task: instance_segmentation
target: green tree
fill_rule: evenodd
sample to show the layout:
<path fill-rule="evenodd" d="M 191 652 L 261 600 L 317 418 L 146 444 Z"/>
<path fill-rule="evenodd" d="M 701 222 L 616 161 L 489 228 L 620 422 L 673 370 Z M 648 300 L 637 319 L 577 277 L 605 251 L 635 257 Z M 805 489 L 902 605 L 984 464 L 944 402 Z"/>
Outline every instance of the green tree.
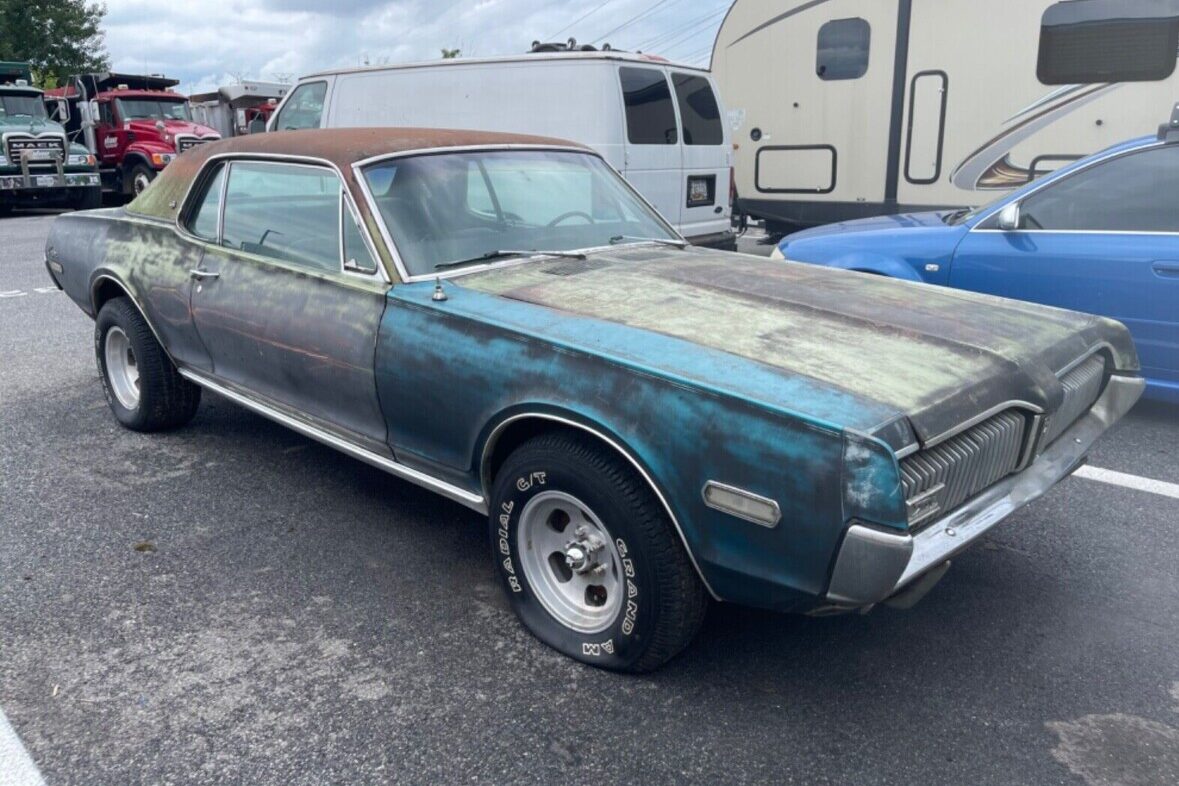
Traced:
<path fill-rule="evenodd" d="M 456 49 L 441 48 L 441 54 L 443 59 L 453 59 L 461 56 L 461 49 L 455 48 Z"/>
<path fill-rule="evenodd" d="M 100 24 L 106 13 L 105 5 L 85 0 L 0 0 L 0 59 L 30 62 L 38 86 L 53 87 L 73 74 L 105 70 L 110 68 Z"/>

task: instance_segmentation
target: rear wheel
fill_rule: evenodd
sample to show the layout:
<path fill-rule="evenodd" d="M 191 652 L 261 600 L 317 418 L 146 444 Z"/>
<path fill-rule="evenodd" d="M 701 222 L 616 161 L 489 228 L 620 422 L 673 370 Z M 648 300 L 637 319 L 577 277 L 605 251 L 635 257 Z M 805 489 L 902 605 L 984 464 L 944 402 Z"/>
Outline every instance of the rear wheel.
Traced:
<path fill-rule="evenodd" d="M 621 457 L 584 436 L 575 433 L 555 432 L 534 438 L 513 451 L 497 474 L 492 494 L 491 537 L 493 556 L 515 612 L 530 632 L 546 644 L 575 659 L 608 669 L 638 672 L 657 668 L 684 649 L 702 624 L 708 596 L 666 514 L 649 487 Z"/>
<path fill-rule="evenodd" d="M 200 402 L 200 388 L 182 377 L 154 336 L 143 317 L 127 297 L 118 297 L 107 302 L 100 310 L 95 325 L 95 344 L 98 368 L 108 403 L 119 422 L 126 427 L 138 431 L 155 431 L 178 427 L 190 421 L 195 414 Z"/>

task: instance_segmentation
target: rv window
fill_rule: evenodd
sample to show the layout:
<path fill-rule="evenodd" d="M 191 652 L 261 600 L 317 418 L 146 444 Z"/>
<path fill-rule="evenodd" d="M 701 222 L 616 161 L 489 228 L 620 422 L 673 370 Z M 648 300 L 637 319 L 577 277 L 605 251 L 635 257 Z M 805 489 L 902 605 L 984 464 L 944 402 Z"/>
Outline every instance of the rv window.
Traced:
<path fill-rule="evenodd" d="M 818 34 L 817 49 L 816 72 L 822 80 L 839 80 L 858 79 L 866 73 L 868 66 L 871 32 L 869 23 L 860 17 L 828 21 L 820 27 Z"/>
<path fill-rule="evenodd" d="M 675 114 L 667 81 L 662 71 L 648 68 L 632 68 L 624 67 L 619 70 L 624 99 L 629 143 L 634 144 L 677 144 L 678 137 Z"/>
<path fill-rule="evenodd" d="M 283 107 L 275 126 L 276 130 L 294 130 L 320 127 L 327 87 L 326 82 L 313 82 L 300 85 L 293 92 Z"/>
<path fill-rule="evenodd" d="M 1047 85 L 1163 80 L 1174 72 L 1179 48 L 1179 2 L 1168 0 L 1158 5 L 1133 9 L 1123 2 L 1108 0 L 1083 0 L 1083 2 L 1062 2 L 1048 8 L 1042 18 L 1037 69 L 1038 80 Z"/>
<path fill-rule="evenodd" d="M 723 131 L 718 104 L 710 84 L 706 77 L 677 73 L 673 77 L 683 130 L 684 142 L 688 145 L 719 145 L 723 143 Z"/>
<path fill-rule="evenodd" d="M 1179 200 L 1179 146 L 1168 145 L 1140 152 L 1128 154 L 1063 178 L 1026 198 L 1021 205 L 1021 229 L 1036 230 L 1151 232 L 1179 232 L 1179 212 L 1174 209 Z"/>

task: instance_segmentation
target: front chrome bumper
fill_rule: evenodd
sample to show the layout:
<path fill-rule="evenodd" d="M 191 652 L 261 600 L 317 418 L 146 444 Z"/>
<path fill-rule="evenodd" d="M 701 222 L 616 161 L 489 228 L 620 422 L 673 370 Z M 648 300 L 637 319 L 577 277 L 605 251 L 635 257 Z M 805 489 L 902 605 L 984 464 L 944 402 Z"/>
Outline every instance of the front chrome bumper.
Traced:
<path fill-rule="evenodd" d="M 13 191 L 36 190 L 50 188 L 92 187 L 101 185 L 100 175 L 96 172 L 90 173 L 60 173 L 52 172 L 43 174 L 35 173 L 15 175 L 0 175 L 0 191 Z"/>
<path fill-rule="evenodd" d="M 994 485 L 913 536 L 886 532 L 859 524 L 849 527 L 835 562 L 826 600 L 838 606 L 862 607 L 883 601 L 965 548 L 1013 512 L 1040 497 L 1082 463 L 1089 449 L 1098 438 L 1133 407 L 1145 389 L 1145 380 L 1137 377 L 1113 376 L 1094 406 L 1058 438 L 1026 469 Z"/>

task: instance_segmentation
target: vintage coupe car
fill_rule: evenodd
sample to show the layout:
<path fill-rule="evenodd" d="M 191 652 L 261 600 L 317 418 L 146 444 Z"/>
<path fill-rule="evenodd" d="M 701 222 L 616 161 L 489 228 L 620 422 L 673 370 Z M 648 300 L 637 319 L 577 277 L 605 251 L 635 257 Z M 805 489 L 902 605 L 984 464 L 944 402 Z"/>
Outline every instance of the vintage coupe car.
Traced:
<path fill-rule="evenodd" d="M 579 660 L 618 670 L 653 669 L 680 651 L 698 629 L 709 597 L 785 611 L 819 613 L 914 601 L 943 574 L 949 558 L 1078 467 L 1091 444 L 1135 403 L 1144 388 L 1129 333 L 1109 319 L 914 283 L 690 247 L 595 153 L 567 142 L 501 134 L 413 129 L 339 129 L 248 136 L 202 146 L 183 155 L 128 207 L 60 216 L 45 249 L 49 274 L 94 321 L 97 361 L 107 401 L 125 427 L 146 431 L 180 426 L 193 418 L 203 388 L 488 516 L 493 561 L 518 617 L 540 640 Z"/>

